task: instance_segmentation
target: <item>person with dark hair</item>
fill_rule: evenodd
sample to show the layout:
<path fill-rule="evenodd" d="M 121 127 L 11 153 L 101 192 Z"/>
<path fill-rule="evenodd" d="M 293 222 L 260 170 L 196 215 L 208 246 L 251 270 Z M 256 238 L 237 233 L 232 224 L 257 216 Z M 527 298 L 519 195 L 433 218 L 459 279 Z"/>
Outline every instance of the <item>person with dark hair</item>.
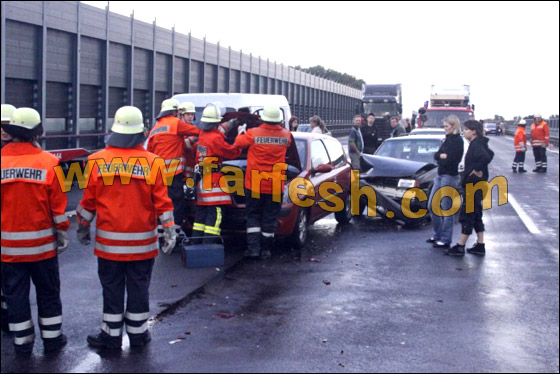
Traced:
<path fill-rule="evenodd" d="M 390 124 L 393 130 L 392 130 L 391 134 L 391 138 L 393 138 L 401 136 L 406 135 L 406 131 L 403 127 L 399 125 L 399 122 L 398 117 L 394 116 L 390 118 Z"/>
<path fill-rule="evenodd" d="M 461 180 L 461 185 L 466 192 L 466 184 L 475 184 L 481 181 L 488 181 L 489 177 L 488 165 L 492 160 L 494 156 L 494 152 L 489 148 L 488 144 L 489 140 L 484 136 L 484 132 L 482 124 L 475 120 L 469 120 L 464 123 L 464 135 L 470 143 L 465 159 L 465 168 Z M 482 219 L 483 213 L 483 190 L 476 190 L 474 196 L 467 195 L 463 196 L 463 203 L 459 220 L 462 226 L 462 235 L 457 244 L 446 251 L 446 254 L 453 256 L 464 256 L 466 243 L 474 228 L 477 235 L 477 241 L 475 245 L 467 250 L 470 254 L 485 255 L 484 233 L 485 229 Z M 466 213 L 466 204 L 467 200 L 472 201 L 474 198 L 474 212 Z"/>
<path fill-rule="evenodd" d="M 351 161 L 351 165 L 353 170 L 360 170 L 360 156 L 364 149 L 364 141 L 360 130 L 362 123 L 363 118 L 360 114 L 356 114 L 353 118 L 353 126 L 350 132 L 348 140 L 348 148 Z"/>
<path fill-rule="evenodd" d="M 324 134 L 327 133 L 326 126 L 324 122 L 318 115 L 314 115 L 309 119 L 311 130 L 312 128 L 312 133 Z"/>
<path fill-rule="evenodd" d="M 17 108 L 12 114 L 8 124 L 2 121 L 2 128 L 13 140 L 1 149 L 2 162 L 1 217 L 2 244 L 1 249 L 1 278 L 2 290 L 8 311 L 9 328 L 14 335 L 14 345 L 16 353 L 27 355 L 32 353 L 35 339 L 35 330 L 31 314 L 29 295 L 31 281 L 35 285 L 37 298 L 40 331 L 46 353 L 61 349 L 67 342 L 66 336 L 62 333 L 62 305 L 60 297 L 60 284 L 58 255 L 66 250 L 68 246 L 67 230 L 71 224 L 65 214 L 67 199 L 58 182 L 54 169 L 59 163 L 59 159 L 37 147 L 36 140 L 43 132 L 41 117 L 34 108 Z"/>
<path fill-rule="evenodd" d="M 299 120 L 297 116 L 292 116 L 289 120 L 289 127 L 290 131 L 295 132 L 297 131 L 299 124 Z"/>
<path fill-rule="evenodd" d="M 364 144 L 364 153 L 369 154 L 374 154 L 378 146 L 378 130 L 375 124 L 375 114 L 370 112 L 367 116 L 367 121 L 365 126 L 362 126 L 360 130 L 363 138 Z"/>

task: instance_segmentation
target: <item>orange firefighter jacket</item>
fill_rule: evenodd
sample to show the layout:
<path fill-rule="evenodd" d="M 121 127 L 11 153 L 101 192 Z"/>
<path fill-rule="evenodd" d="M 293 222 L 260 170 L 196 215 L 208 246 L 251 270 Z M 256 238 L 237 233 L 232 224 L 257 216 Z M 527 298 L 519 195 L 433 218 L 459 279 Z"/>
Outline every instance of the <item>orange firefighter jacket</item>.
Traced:
<path fill-rule="evenodd" d="M 53 168 L 59 164 L 59 160 L 54 156 L 35 147 L 29 143 L 9 143 L 1 150 L 1 262 L 34 262 L 49 259 L 56 256 L 57 243 L 54 230 L 68 230 L 69 222 L 65 214 L 67 199 L 57 179 Z"/>
<path fill-rule="evenodd" d="M 174 158 L 180 160 L 179 165 L 175 171 L 165 176 L 167 177 L 179 174 L 184 173 L 185 163 L 185 154 L 186 146 L 183 138 L 190 136 L 199 136 L 200 130 L 193 125 L 184 122 L 178 118 L 173 116 L 165 116 L 160 119 L 150 133 L 148 140 L 147 150 L 164 159 L 168 167 Z"/>
<path fill-rule="evenodd" d="M 220 168 L 222 163 L 226 159 L 235 159 L 239 157 L 242 151 L 238 146 L 227 144 L 225 135 L 219 129 L 215 129 L 208 131 L 201 131 L 198 141 L 197 150 L 197 158 L 200 164 L 207 157 L 216 157 L 217 161 L 212 162 Z M 231 204 L 231 196 L 220 187 L 219 182 L 222 172 L 212 172 L 212 184 L 211 189 L 206 189 L 203 183 L 204 177 L 200 180 L 197 190 L 197 205 L 227 205 Z"/>
<path fill-rule="evenodd" d="M 544 121 L 541 121 L 538 125 L 534 123 L 531 126 L 531 145 L 534 147 L 541 147 L 544 143 L 545 147 L 549 145 L 550 137 L 550 132 L 548 124 Z"/>
<path fill-rule="evenodd" d="M 107 260 L 120 261 L 135 261 L 156 258 L 158 251 L 157 218 L 166 226 L 173 225 L 173 206 L 161 178 L 153 179 L 154 184 L 150 185 L 147 181 L 157 171 L 155 167 L 150 168 L 132 160 L 134 157 L 147 159 L 147 165 L 153 165 L 157 157 L 139 145 L 133 148 L 116 148 L 111 146 L 88 157 L 89 160 L 98 160 L 91 170 L 91 177 L 77 210 L 80 220 L 91 222 L 97 214 L 94 255 Z M 129 179 L 121 181 L 118 175 Z"/>
<path fill-rule="evenodd" d="M 245 176 L 245 184 L 246 188 L 256 192 L 267 194 L 273 194 L 273 186 L 272 179 L 261 181 L 260 190 L 256 183 L 252 183 L 252 171 L 255 170 L 259 172 L 272 172 L 275 164 L 285 162 L 285 157 L 287 150 L 290 145 L 292 140 L 292 136 L 290 132 L 279 125 L 262 124 L 259 127 L 250 129 L 244 134 L 239 135 L 234 144 L 242 148 L 249 148 L 247 159 L 247 168 Z M 282 192 L 284 188 L 284 180 L 281 184 Z"/>
<path fill-rule="evenodd" d="M 527 150 L 526 143 L 526 134 L 525 127 L 523 126 L 518 126 L 514 138 L 514 143 L 515 151 L 518 152 L 524 152 Z"/>

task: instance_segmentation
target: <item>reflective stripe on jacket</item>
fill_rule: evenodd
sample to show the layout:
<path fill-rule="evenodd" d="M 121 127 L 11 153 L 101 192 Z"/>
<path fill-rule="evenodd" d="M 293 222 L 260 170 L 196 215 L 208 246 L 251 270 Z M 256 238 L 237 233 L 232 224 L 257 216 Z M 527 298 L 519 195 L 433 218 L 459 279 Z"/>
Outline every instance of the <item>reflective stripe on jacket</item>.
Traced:
<path fill-rule="evenodd" d="M 548 124 L 544 121 L 541 121 L 538 125 L 534 123 L 531 126 L 531 145 L 534 147 L 541 147 L 544 143 L 544 145 L 548 146 L 550 139 L 550 132 Z"/>
<path fill-rule="evenodd" d="M 218 159 L 212 163 L 221 167 L 222 162 L 226 159 L 237 159 L 241 153 L 241 148 L 227 143 L 225 135 L 217 129 L 207 131 L 202 131 L 199 137 L 197 147 L 197 160 L 202 163 L 206 157 L 213 157 Z M 211 189 L 205 191 L 203 184 L 204 177 L 197 187 L 197 205 L 226 205 L 231 204 L 231 196 L 220 188 L 219 181 L 222 175 L 220 172 L 212 172 L 212 184 Z"/>
<path fill-rule="evenodd" d="M 186 123 L 176 117 L 171 116 L 167 116 L 161 118 L 152 129 L 148 138 L 148 143 L 147 150 L 164 159 L 169 167 L 173 159 L 180 159 L 178 168 L 174 172 L 170 172 L 166 177 L 173 176 L 184 172 L 185 162 L 185 154 L 186 146 L 184 140 L 185 136 L 197 136 L 201 131 L 194 126 Z"/>
<path fill-rule="evenodd" d="M 273 171 L 273 166 L 278 163 L 284 163 L 287 150 L 291 143 L 292 139 L 291 133 L 280 125 L 261 124 L 259 127 L 248 130 L 247 133 L 239 135 L 236 139 L 235 144 L 243 148 L 249 148 L 247 158 L 247 169 L 245 175 L 245 187 L 257 192 L 258 188 L 252 184 L 252 171 L 255 170 L 259 172 L 269 172 Z M 272 194 L 272 180 L 262 180 L 259 193 Z M 282 180 L 282 192 L 284 188 L 284 183 Z"/>
<path fill-rule="evenodd" d="M 165 225 L 173 224 L 173 206 L 160 176 L 153 185 L 147 184 L 143 173 L 133 173 L 126 176 L 131 178 L 128 184 L 122 184 L 118 173 L 105 170 L 101 175 L 97 164 L 92 170 L 90 182 L 84 194 L 77 211 L 85 221 L 91 221 L 97 215 L 95 246 L 95 255 L 104 259 L 118 261 L 133 261 L 150 259 L 156 257 L 158 253 L 157 218 Z M 110 164 L 114 158 L 120 157 L 125 165 L 131 157 L 146 158 L 151 166 L 157 157 L 140 146 L 131 149 L 116 148 L 109 146 L 105 149 L 90 156 L 89 159 L 98 159 Z M 108 177 L 105 182 L 103 176 L 115 176 L 111 184 Z"/>
<path fill-rule="evenodd" d="M 515 151 L 518 152 L 525 152 L 526 150 L 526 136 L 525 127 L 521 126 L 519 126 L 516 131 L 514 138 L 514 143 Z"/>
<path fill-rule="evenodd" d="M 53 168 L 59 164 L 59 160 L 51 154 L 24 142 L 8 143 L 1 152 L 1 262 L 35 262 L 55 257 L 57 246 L 56 239 L 54 234 L 56 230 L 68 230 L 69 222 L 65 214 L 67 199 L 57 179 Z"/>

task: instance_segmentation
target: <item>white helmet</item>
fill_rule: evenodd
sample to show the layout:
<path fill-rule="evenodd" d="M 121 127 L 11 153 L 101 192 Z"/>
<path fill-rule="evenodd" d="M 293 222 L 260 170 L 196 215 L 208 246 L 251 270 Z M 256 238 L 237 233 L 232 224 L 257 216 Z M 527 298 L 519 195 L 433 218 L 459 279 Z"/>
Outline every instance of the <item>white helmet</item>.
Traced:
<path fill-rule="evenodd" d="M 7 104 L 2 104 L 1 107 L 1 121 L 4 122 L 9 122 L 11 118 L 11 116 L 16 109 L 13 105 Z"/>
<path fill-rule="evenodd" d="M 112 126 L 111 131 L 118 134 L 129 135 L 138 134 L 143 132 L 144 128 L 142 112 L 137 108 L 133 106 L 126 106 L 119 108 L 115 114 L 114 121 Z"/>
<path fill-rule="evenodd" d="M 526 121 L 523 119 L 521 119 L 518 124 L 518 125 L 525 126 L 526 126 Z"/>
<path fill-rule="evenodd" d="M 172 99 L 167 99 L 162 102 L 161 107 L 161 111 L 159 112 L 174 111 L 178 110 L 180 105 L 178 100 L 171 98 Z"/>
<path fill-rule="evenodd" d="M 182 113 L 196 113 L 195 105 L 191 102 L 182 102 L 179 106 L 179 111 Z"/>
<path fill-rule="evenodd" d="M 541 118 L 542 120 L 542 118 L 541 114 L 536 114 L 535 113 L 534 118 Z"/>
<path fill-rule="evenodd" d="M 262 121 L 264 122 L 275 123 L 280 123 L 282 120 L 282 113 L 279 107 L 277 106 L 265 106 L 260 116 Z"/>
<path fill-rule="evenodd" d="M 32 130 L 41 124 L 41 119 L 40 115 L 36 110 L 32 108 L 23 107 L 15 110 L 13 112 L 10 119 L 10 125 L 16 126 L 22 128 L 26 130 Z"/>

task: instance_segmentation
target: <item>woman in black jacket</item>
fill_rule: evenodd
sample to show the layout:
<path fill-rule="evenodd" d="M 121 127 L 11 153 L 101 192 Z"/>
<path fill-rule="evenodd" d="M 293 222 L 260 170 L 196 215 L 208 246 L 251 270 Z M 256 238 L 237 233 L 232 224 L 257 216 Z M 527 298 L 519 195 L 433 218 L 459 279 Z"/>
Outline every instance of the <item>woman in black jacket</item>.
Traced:
<path fill-rule="evenodd" d="M 462 187 L 466 190 L 466 185 L 471 183 L 475 184 L 481 181 L 488 181 L 489 177 L 488 165 L 494 157 L 494 153 L 488 146 L 489 139 L 484 136 L 482 124 L 474 120 L 465 121 L 464 128 L 465 126 L 464 135 L 470 143 L 469 148 L 465 157 L 465 168 L 461 182 Z M 474 227 L 477 236 L 477 243 L 466 251 L 473 254 L 485 255 L 484 232 L 484 225 L 482 220 L 483 210 L 482 202 L 483 198 L 483 192 L 479 190 L 472 196 L 464 196 L 460 219 L 462 226 L 462 235 L 458 243 L 447 251 L 447 254 L 455 256 L 463 256 L 465 253 L 465 245 Z M 474 212 L 470 213 L 466 213 L 466 201 L 474 198 Z"/>
<path fill-rule="evenodd" d="M 446 137 L 440 148 L 434 157 L 438 165 L 438 173 L 434 180 L 428 206 L 431 214 L 433 229 L 433 235 L 427 242 L 432 243 L 435 248 L 449 248 L 452 240 L 453 234 L 454 215 L 448 216 L 443 216 L 442 212 L 448 211 L 452 207 L 453 203 L 452 199 L 448 196 L 439 201 L 439 210 L 438 205 L 432 210 L 432 201 L 437 191 L 444 187 L 450 187 L 457 190 L 459 179 L 458 167 L 463 155 L 464 146 L 462 138 L 460 134 L 460 120 L 456 115 L 450 115 L 444 121 L 444 128 L 446 133 Z"/>

